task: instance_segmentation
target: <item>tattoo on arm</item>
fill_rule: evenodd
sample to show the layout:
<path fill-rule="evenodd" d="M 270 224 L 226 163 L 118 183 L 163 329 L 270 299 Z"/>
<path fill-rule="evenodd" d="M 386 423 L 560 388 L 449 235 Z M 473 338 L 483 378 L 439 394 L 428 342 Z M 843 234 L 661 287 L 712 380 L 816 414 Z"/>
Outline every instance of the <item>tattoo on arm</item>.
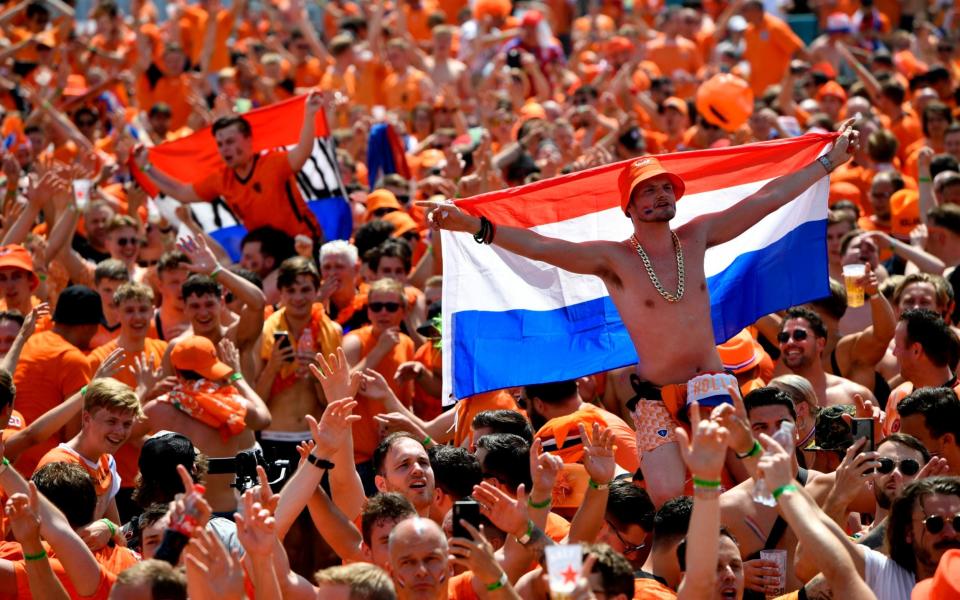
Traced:
<path fill-rule="evenodd" d="M 806 584 L 804 585 L 803 589 L 808 600 L 833 600 L 833 595 L 828 582 L 823 574 L 818 574 Z"/>

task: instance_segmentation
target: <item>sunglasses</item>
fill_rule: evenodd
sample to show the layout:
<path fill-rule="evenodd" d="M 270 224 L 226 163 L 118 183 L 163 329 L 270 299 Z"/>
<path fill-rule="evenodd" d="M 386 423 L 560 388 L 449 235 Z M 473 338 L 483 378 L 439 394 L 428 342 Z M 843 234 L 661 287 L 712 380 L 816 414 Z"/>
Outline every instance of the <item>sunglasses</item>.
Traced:
<path fill-rule="evenodd" d="M 391 212 L 393 212 L 397 209 L 389 208 L 383 208 L 372 211 L 372 216 L 377 217 L 381 217 Z"/>
<path fill-rule="evenodd" d="M 380 312 L 384 310 L 391 313 L 397 312 L 400 308 L 400 303 L 394 302 L 373 302 L 368 305 L 368 308 L 373 312 Z"/>
<path fill-rule="evenodd" d="M 904 459 L 898 462 L 888 457 L 881 457 L 877 459 L 880 465 L 877 468 L 877 472 L 885 475 L 891 473 L 896 467 L 903 475 L 910 476 L 914 475 L 920 471 L 920 465 L 916 460 L 910 459 Z"/>
<path fill-rule="evenodd" d="M 645 544 L 636 545 L 623 538 L 617 528 L 607 519 L 607 524 L 624 548 L 621 553 L 625 556 L 637 553 L 645 547 Z"/>
<path fill-rule="evenodd" d="M 806 340 L 808 337 L 808 331 L 801 329 L 797 329 L 793 331 L 791 337 L 791 332 L 784 331 L 779 333 L 777 337 L 778 342 L 782 344 L 788 343 L 792 339 L 798 342 Z"/>
<path fill-rule="evenodd" d="M 942 532 L 947 521 L 945 517 L 939 515 L 927 516 L 923 521 L 924 526 L 928 532 L 935 535 Z M 951 522 L 952 527 L 955 532 L 960 532 L 960 514 L 957 514 L 952 517 Z"/>
<path fill-rule="evenodd" d="M 127 245 L 131 245 L 138 246 L 140 243 L 139 239 L 135 238 L 117 238 L 116 243 L 121 247 L 126 247 Z"/>
<path fill-rule="evenodd" d="M 96 121 L 94 120 L 79 120 L 81 121 L 77 121 L 77 126 L 80 127 L 91 127 L 96 125 Z"/>
<path fill-rule="evenodd" d="M 143 268 L 147 268 L 155 266 L 159 263 L 159 259 L 152 259 L 148 260 L 137 260 L 137 265 Z"/>

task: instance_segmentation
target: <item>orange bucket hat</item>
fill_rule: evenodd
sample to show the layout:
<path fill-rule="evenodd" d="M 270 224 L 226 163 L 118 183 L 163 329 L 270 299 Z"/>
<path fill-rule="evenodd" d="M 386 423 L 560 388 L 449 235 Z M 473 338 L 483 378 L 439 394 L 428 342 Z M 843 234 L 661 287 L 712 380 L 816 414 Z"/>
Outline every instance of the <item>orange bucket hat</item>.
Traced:
<path fill-rule="evenodd" d="M 675 197 L 678 201 L 683 195 L 685 190 L 685 184 L 679 176 L 664 169 L 658 159 L 647 156 L 631 162 L 620 175 L 619 184 L 621 195 L 621 209 L 626 212 L 634 189 L 639 184 L 654 177 L 663 175 L 669 178 L 674 188 Z"/>
<path fill-rule="evenodd" d="M 762 356 L 748 330 L 744 329 L 731 339 L 717 347 L 724 369 L 737 374 L 744 372 L 760 364 Z"/>

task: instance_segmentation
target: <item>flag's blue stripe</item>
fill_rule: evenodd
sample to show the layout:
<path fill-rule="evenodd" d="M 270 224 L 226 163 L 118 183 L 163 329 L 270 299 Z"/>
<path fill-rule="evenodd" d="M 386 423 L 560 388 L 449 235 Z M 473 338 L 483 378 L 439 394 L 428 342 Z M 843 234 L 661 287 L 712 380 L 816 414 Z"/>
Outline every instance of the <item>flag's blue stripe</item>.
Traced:
<path fill-rule="evenodd" d="M 338 196 L 307 201 L 307 205 L 316 217 L 324 233 L 325 241 L 340 239 L 349 239 L 352 233 L 352 216 L 350 204 L 344 198 Z M 210 230 L 206 232 L 223 247 L 234 263 L 239 263 L 241 256 L 241 243 L 243 238 L 247 233 L 247 229 L 241 225 L 233 225 L 222 228 Z"/>
<path fill-rule="evenodd" d="M 500 312 L 462 311 L 452 315 L 454 347 L 454 396 L 462 398 L 494 389 L 569 379 L 634 363 L 637 359 L 634 347 L 610 298 L 605 297 L 550 311 L 513 310 Z M 826 224 L 825 220 L 805 223 L 768 247 L 741 255 L 724 271 L 708 279 L 715 337 L 721 343 L 764 314 L 826 296 L 829 291 L 826 249 Z"/>

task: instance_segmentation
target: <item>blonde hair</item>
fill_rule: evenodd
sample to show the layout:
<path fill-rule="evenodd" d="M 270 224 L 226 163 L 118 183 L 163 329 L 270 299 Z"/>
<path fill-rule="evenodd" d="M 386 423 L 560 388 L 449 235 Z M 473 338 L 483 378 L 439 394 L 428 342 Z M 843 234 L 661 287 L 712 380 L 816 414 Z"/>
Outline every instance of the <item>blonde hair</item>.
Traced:
<path fill-rule="evenodd" d="M 115 293 L 112 299 L 114 306 L 118 306 L 123 302 L 129 300 L 143 300 L 152 305 L 154 299 L 154 294 L 151 288 L 145 284 L 134 282 L 126 282 L 119 287 Z"/>
<path fill-rule="evenodd" d="M 84 394 L 84 411 L 91 413 L 101 408 L 113 411 L 128 412 L 133 412 L 135 417 L 143 418 L 144 414 L 138 397 L 131 387 L 113 378 L 99 378 L 94 380 L 88 385 Z"/>
<path fill-rule="evenodd" d="M 770 381 L 768 386 L 781 390 L 789 396 L 796 406 L 802 403 L 807 404 L 811 411 L 818 409 L 818 399 L 815 391 L 811 383 L 804 377 L 794 374 L 786 374 L 775 378 Z"/>
<path fill-rule="evenodd" d="M 106 227 L 106 233 L 111 233 L 117 230 L 128 227 L 137 230 L 139 234 L 139 222 L 129 215 L 115 215 L 109 222 Z"/>
<path fill-rule="evenodd" d="M 316 584 L 345 585 L 350 587 L 349 599 L 354 600 L 392 600 L 396 598 L 394 586 L 391 579 L 384 570 L 370 563 L 354 563 L 346 565 L 330 567 L 316 572 L 314 577 Z"/>
<path fill-rule="evenodd" d="M 373 293 L 378 292 L 389 293 L 393 293 L 399 296 L 402 305 L 405 309 L 407 306 L 407 299 L 405 290 L 403 284 L 395 280 L 388 278 L 382 278 L 370 284 L 368 295 L 368 298 L 372 297 Z"/>

